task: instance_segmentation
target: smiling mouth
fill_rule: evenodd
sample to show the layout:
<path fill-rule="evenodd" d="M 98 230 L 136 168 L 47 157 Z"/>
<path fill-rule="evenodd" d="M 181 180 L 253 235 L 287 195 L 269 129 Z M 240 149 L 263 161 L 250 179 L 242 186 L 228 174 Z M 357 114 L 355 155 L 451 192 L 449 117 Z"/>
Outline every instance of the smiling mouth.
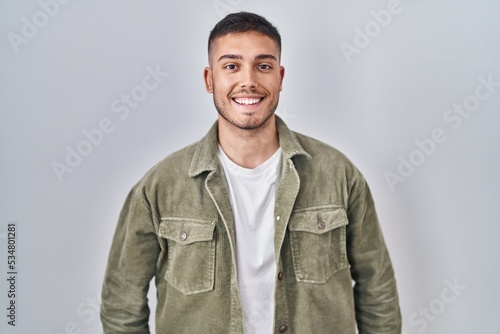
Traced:
<path fill-rule="evenodd" d="M 264 98 L 262 97 L 260 98 L 232 98 L 233 101 L 240 105 L 253 105 L 257 104 L 263 100 Z"/>

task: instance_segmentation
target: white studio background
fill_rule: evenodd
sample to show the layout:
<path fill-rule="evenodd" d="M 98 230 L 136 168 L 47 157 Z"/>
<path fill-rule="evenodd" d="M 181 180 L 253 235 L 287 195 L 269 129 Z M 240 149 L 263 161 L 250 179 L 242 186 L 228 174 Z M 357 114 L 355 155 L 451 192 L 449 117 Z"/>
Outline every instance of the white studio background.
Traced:
<path fill-rule="evenodd" d="M 207 63 L 206 47 L 208 35 L 215 23 L 230 11 L 253 11 L 263 15 L 278 27 L 283 37 L 283 64 L 287 70 L 278 112 L 294 130 L 313 136 L 340 149 L 362 170 L 369 182 L 376 201 L 380 219 L 395 266 L 406 334 L 439 334 L 500 333 L 499 245 L 500 227 L 494 213 L 500 194 L 499 108 L 500 104 L 500 0 L 379 0 L 373 1 L 199 0 L 193 1 L 1 0 L 0 5 L 0 171 L 0 310 L 0 333 L 100 333 L 99 298 L 107 257 L 118 215 L 128 191 L 147 170 L 166 155 L 201 138 L 216 118 L 211 96 L 204 91 L 202 72 Z M 16 327 L 8 325 L 7 223 L 17 223 L 17 300 Z M 155 84 L 145 91 L 142 79 L 151 72 L 157 72 Z M 79 149 L 87 155 L 67 161 L 68 152 Z M 85 145 L 86 133 L 94 133 L 94 144 Z M 133 94 L 130 108 L 121 98 Z"/>

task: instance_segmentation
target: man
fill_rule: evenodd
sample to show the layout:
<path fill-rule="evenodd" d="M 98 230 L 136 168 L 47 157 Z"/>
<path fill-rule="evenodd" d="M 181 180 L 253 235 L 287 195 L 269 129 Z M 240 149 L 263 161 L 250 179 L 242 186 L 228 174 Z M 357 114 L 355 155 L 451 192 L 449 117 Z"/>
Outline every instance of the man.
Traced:
<path fill-rule="evenodd" d="M 103 290 L 101 316 L 105 333 L 149 333 L 147 295 L 149 282 L 154 276 L 157 290 L 156 333 L 336 333 L 343 334 L 358 333 L 401 333 L 401 322 L 394 274 L 367 184 L 358 170 L 338 151 L 314 139 L 293 132 L 275 115 L 285 71 L 280 64 L 281 40 L 277 29 L 261 16 L 243 12 L 229 15 L 215 26 L 209 37 L 209 64 L 204 73 L 207 92 L 212 93 L 219 119 L 203 139 L 169 156 L 149 171 L 130 193 L 122 210 L 110 254 Z"/>

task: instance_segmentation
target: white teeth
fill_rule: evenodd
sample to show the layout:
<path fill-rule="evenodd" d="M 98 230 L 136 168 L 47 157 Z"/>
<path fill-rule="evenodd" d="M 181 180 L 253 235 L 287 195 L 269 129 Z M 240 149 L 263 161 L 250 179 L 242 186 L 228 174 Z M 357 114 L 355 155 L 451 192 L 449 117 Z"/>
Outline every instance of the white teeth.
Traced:
<path fill-rule="evenodd" d="M 261 101 L 261 98 L 236 98 L 233 100 L 239 104 L 247 105 L 251 105 L 256 104 Z"/>

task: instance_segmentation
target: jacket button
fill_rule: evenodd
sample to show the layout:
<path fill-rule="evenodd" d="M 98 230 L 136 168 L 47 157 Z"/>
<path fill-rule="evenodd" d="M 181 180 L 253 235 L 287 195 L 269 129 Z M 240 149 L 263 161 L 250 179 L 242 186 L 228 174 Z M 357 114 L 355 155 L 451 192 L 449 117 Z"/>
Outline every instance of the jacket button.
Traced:
<path fill-rule="evenodd" d="M 289 328 L 285 325 L 281 325 L 283 326 L 280 326 L 279 331 L 281 333 L 286 333 L 288 329 Z"/>
<path fill-rule="evenodd" d="M 180 238 L 183 242 L 184 241 L 187 239 L 187 234 L 186 232 L 182 232 L 180 236 Z"/>
<path fill-rule="evenodd" d="M 326 225 L 322 220 L 319 220 L 317 223 L 318 228 L 320 229 L 324 229 Z"/>
<path fill-rule="evenodd" d="M 278 280 L 282 280 L 284 276 L 283 272 L 279 272 L 278 275 Z"/>

